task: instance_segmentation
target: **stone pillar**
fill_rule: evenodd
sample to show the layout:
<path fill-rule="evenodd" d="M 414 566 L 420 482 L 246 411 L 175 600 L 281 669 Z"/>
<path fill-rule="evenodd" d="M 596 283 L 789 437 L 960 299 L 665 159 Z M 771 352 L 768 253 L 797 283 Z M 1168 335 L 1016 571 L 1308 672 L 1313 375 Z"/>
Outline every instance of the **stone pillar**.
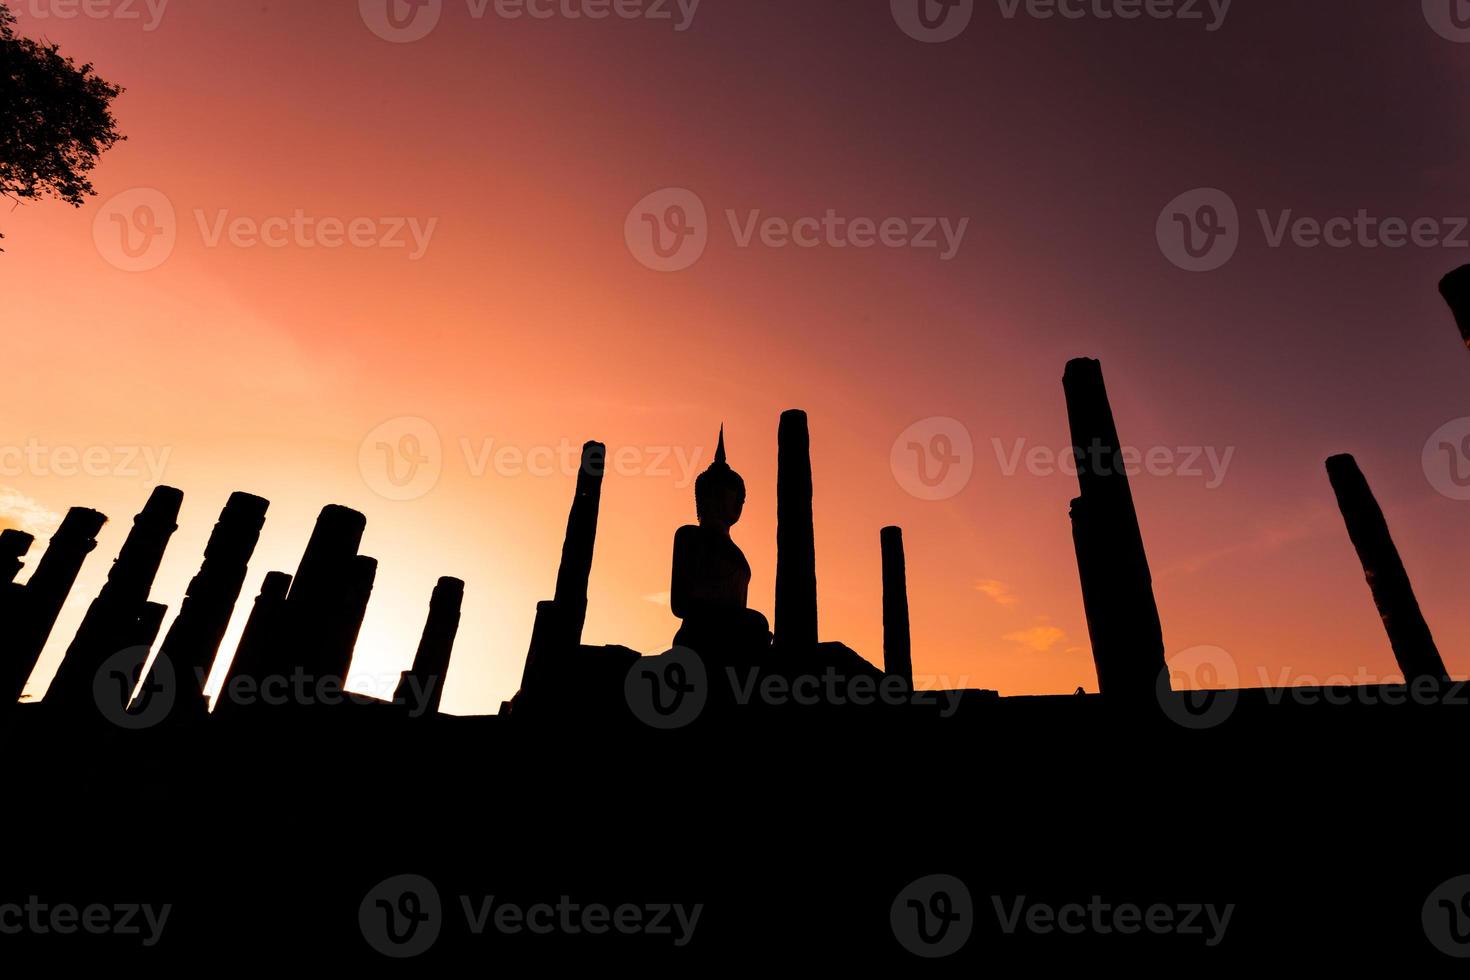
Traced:
<path fill-rule="evenodd" d="M 1112 702 L 1154 701 L 1159 680 L 1166 668 L 1161 625 L 1142 536 L 1122 456 L 1122 448 L 1107 395 L 1100 363 L 1092 359 L 1078 359 L 1068 362 L 1063 380 L 1081 495 L 1072 508 L 1074 538 L 1091 643 L 1101 692 Z"/>
<path fill-rule="evenodd" d="M 909 688 L 913 688 L 911 640 L 906 578 L 906 566 L 901 527 L 892 526 L 881 529 L 880 536 L 882 560 L 884 670 L 886 674 L 903 678 Z"/>
<path fill-rule="evenodd" d="M 1448 678 L 1445 666 L 1421 611 L 1385 518 L 1354 458 L 1350 455 L 1337 455 L 1326 460 L 1327 471 L 1350 537 L 1360 559 L 1376 606 L 1387 633 L 1400 670 L 1409 684 L 1423 677 L 1442 682 Z"/>
<path fill-rule="evenodd" d="M 778 432 L 778 513 L 774 645 L 790 649 L 813 649 L 818 641 L 818 632 L 813 513 L 813 486 L 807 413 L 792 409 L 781 416 Z"/>
<path fill-rule="evenodd" d="M 580 645 L 586 613 L 588 592 L 600 506 L 600 500 L 605 469 L 606 447 L 599 442 L 588 442 L 583 447 L 573 504 L 570 511 L 554 596 L 560 614 L 564 619 L 565 635 L 573 646 Z"/>
<path fill-rule="evenodd" d="M 16 607 L 13 624 L 0 642 L 0 685 L 0 699 L 7 705 L 18 700 L 45 647 L 63 605 L 73 586 L 85 559 L 96 546 L 96 537 L 108 518 L 97 511 L 83 508 L 71 508 L 50 541 L 44 554 L 22 592 L 15 597 Z"/>
<path fill-rule="evenodd" d="M 249 561 L 258 542 L 269 502 L 259 497 L 238 492 L 231 495 L 207 543 L 200 571 L 190 582 L 178 614 L 164 640 L 157 659 L 165 659 L 172 670 L 178 697 L 170 719 L 202 718 L 209 709 L 204 687 L 241 592 Z"/>
<path fill-rule="evenodd" d="M 560 682 L 560 671 L 566 667 L 565 659 L 580 647 L 587 608 L 587 596 L 594 550 L 606 456 L 605 445 L 589 441 L 583 447 L 574 499 L 569 515 L 553 600 L 538 603 L 533 631 L 523 672 L 522 690 L 535 690 Z"/>
<path fill-rule="evenodd" d="M 221 717 L 229 716 L 249 703 L 258 703 L 260 684 L 271 672 L 285 667 L 287 677 L 290 671 L 289 657 L 282 657 L 279 648 L 284 641 L 287 630 L 287 598 L 292 582 L 292 576 L 273 570 L 265 576 L 215 704 L 214 715 Z"/>
<path fill-rule="evenodd" d="M 1444 277 L 1439 284 L 1440 293 L 1449 305 L 1455 317 L 1463 340 L 1470 348 L 1470 265 L 1465 265 Z"/>
<path fill-rule="evenodd" d="M 558 679 L 556 669 L 564 660 L 564 655 L 570 651 L 568 638 L 565 634 L 563 617 L 559 615 L 557 604 L 551 600 L 537 603 L 532 635 L 523 671 L 521 691 L 537 693 L 555 684 Z"/>
<path fill-rule="evenodd" d="M 327 505 L 320 513 L 287 596 L 287 616 L 279 642 L 279 654 L 272 666 L 274 671 L 290 675 L 298 667 L 314 682 L 323 678 L 343 677 L 346 665 L 341 659 L 340 647 L 344 618 L 349 607 L 353 565 L 365 530 L 366 518 L 360 513 L 339 505 Z"/>
<path fill-rule="evenodd" d="M 439 580 L 432 594 L 429 613 L 411 670 L 403 673 L 394 696 L 395 702 L 405 705 L 413 714 L 426 716 L 438 713 L 442 699 L 444 684 L 460 619 L 465 583 L 457 578 L 444 577 Z"/>
<path fill-rule="evenodd" d="M 94 710 L 93 685 L 97 672 L 112 655 L 136 645 L 136 640 L 146 629 L 140 625 L 150 614 L 146 603 L 168 542 L 176 529 L 183 493 L 175 488 L 157 486 L 136 519 L 96 599 L 92 603 L 43 701 L 64 710 Z"/>
<path fill-rule="evenodd" d="M 339 680 L 344 691 L 356 645 L 374 585 L 378 566 L 377 559 L 357 554 L 349 564 L 345 591 L 335 627 L 330 633 L 327 646 L 328 661 L 325 676 Z"/>

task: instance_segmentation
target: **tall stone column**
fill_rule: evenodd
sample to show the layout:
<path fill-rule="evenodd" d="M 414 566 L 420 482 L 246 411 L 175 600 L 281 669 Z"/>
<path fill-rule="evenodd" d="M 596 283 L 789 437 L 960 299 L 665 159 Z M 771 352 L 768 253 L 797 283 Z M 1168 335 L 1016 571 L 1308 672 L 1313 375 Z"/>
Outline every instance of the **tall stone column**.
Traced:
<path fill-rule="evenodd" d="M 432 715 L 438 713 L 460 619 L 465 583 L 457 578 L 444 577 L 439 580 L 432 594 L 429 613 L 411 669 L 402 675 L 394 697 L 395 702 L 405 705 L 416 715 Z"/>
<path fill-rule="evenodd" d="M 1330 457 L 1326 463 L 1327 471 L 1351 540 L 1362 564 L 1368 584 L 1401 672 L 1409 684 L 1422 678 L 1445 681 L 1448 674 L 1421 610 L 1381 509 L 1354 458 L 1347 454 Z"/>
<path fill-rule="evenodd" d="M 813 649 L 818 641 L 817 599 L 813 512 L 813 484 L 807 414 L 799 410 L 790 410 L 781 416 L 778 432 L 778 512 L 774 644 L 789 649 Z"/>
<path fill-rule="evenodd" d="M 907 594 L 905 555 L 901 528 L 892 526 L 881 529 L 880 536 L 882 558 L 884 670 L 886 674 L 903 678 L 911 689 L 913 682 L 909 610 Z"/>
<path fill-rule="evenodd" d="M 1063 380 L 1081 497 L 1072 504 L 1074 539 L 1093 654 L 1101 692 L 1112 702 L 1152 701 L 1166 665 L 1161 626 L 1141 531 L 1122 455 L 1122 448 L 1098 360 L 1077 358 L 1067 364 Z"/>
<path fill-rule="evenodd" d="M 565 637 L 574 646 L 580 645 L 587 607 L 587 597 L 600 509 L 600 501 L 605 470 L 606 448 L 599 442 L 588 442 L 583 447 L 578 474 L 574 500 L 570 511 L 554 595 L 560 614 L 564 619 Z"/>
<path fill-rule="evenodd" d="M 200 571 L 190 582 L 178 614 L 172 624 L 155 661 L 164 660 L 169 666 L 178 692 L 171 719 L 185 720 L 204 716 L 209 709 L 204 687 L 241 592 L 249 561 L 258 542 L 269 502 L 257 496 L 237 492 L 230 496 L 207 543 Z"/>
<path fill-rule="evenodd" d="M 0 685 L 0 700 L 7 704 L 18 700 L 46 645 L 55 623 L 86 558 L 96 548 L 96 539 L 107 519 L 102 513 L 87 508 L 72 508 L 67 514 L 21 593 L 17 596 L 13 624 L 0 642 Z"/>
<path fill-rule="evenodd" d="M 148 597 L 168 543 L 176 528 L 183 493 L 175 488 L 163 486 L 155 488 L 128 535 L 99 594 L 89 608 L 43 701 L 64 710 L 94 710 L 93 683 L 98 671 L 111 655 L 134 646 L 142 631 L 139 623 L 149 618 Z"/>
<path fill-rule="evenodd" d="M 1440 293 L 1449 305 L 1455 317 L 1463 340 L 1470 348 L 1470 265 L 1465 265 L 1444 277 L 1439 284 Z"/>

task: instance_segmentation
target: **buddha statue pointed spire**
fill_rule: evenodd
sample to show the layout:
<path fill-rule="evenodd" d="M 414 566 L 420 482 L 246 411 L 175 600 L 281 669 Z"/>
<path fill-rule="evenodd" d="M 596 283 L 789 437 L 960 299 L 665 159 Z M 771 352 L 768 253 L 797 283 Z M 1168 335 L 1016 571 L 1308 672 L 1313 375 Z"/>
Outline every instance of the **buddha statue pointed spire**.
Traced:
<path fill-rule="evenodd" d="M 770 635 L 765 616 L 747 607 L 751 569 L 743 553 L 731 538 L 731 530 L 742 514 L 747 492 L 743 478 L 729 466 L 722 424 L 713 462 L 695 480 L 695 501 L 698 524 L 684 526 L 676 533 L 670 596 L 672 612 L 684 622 L 674 641 L 676 645 L 689 647 L 703 654 L 755 650 L 769 645 Z"/>

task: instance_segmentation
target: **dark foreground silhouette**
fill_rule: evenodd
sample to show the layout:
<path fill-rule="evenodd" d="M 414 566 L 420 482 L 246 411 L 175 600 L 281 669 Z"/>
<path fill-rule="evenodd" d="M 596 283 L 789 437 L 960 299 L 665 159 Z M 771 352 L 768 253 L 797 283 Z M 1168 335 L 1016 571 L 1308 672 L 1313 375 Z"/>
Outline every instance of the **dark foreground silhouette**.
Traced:
<path fill-rule="evenodd" d="M 391 702 L 340 695 L 375 577 L 376 561 L 358 554 L 365 519 L 344 507 L 324 508 L 295 574 L 267 574 L 212 713 L 203 690 L 269 506 L 258 496 L 232 495 L 145 678 L 164 611 L 149 595 L 183 495 L 163 486 L 149 498 L 40 704 L 15 703 L 105 518 L 88 509 L 69 512 L 24 586 L 12 584 L 32 541 L 14 531 L 0 535 L 7 817 L 0 896 L 0 957 L 151 957 L 192 962 L 411 961 L 427 966 L 587 963 L 862 964 L 907 970 L 929 959 L 973 969 L 1021 961 L 1033 968 L 1171 960 L 1182 964 L 1341 963 L 1450 968 L 1470 951 L 1470 862 L 1454 842 L 1462 807 L 1456 772 L 1470 722 L 1465 683 L 1450 679 L 1379 506 L 1352 456 L 1331 457 L 1326 469 L 1404 682 L 1354 687 L 1174 690 L 1139 521 L 1098 361 L 1069 362 L 1063 380 L 1081 491 L 1071 508 L 1076 556 L 1100 693 L 1004 698 L 988 690 L 915 691 L 902 532 L 881 529 L 884 642 L 881 670 L 841 643 L 819 640 L 808 418 L 788 411 L 778 425 L 778 560 L 774 624 L 748 609 L 749 566 L 732 536 L 747 494 L 724 449 L 695 485 L 698 521 L 673 540 L 672 607 L 682 621 L 672 649 L 657 656 L 581 642 L 602 488 L 603 446 L 586 444 L 552 599 L 539 603 L 520 692 L 493 717 L 459 718 L 438 714 L 466 584 L 446 577 L 433 591 L 421 643 Z M 1470 281 L 1462 270 L 1442 286 L 1463 325 Z M 113 925 L 130 905 L 143 930 L 74 928 L 86 915 Z"/>

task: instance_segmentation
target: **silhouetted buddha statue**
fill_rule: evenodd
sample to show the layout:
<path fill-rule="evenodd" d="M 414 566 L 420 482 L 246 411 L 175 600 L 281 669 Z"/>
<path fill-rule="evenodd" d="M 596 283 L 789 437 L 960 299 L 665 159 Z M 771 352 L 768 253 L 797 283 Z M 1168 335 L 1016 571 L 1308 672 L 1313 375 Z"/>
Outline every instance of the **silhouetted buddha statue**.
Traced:
<path fill-rule="evenodd" d="M 683 526 L 675 534 L 671 591 L 671 611 L 684 622 L 674 639 L 674 644 L 712 655 L 724 652 L 757 652 L 770 645 L 771 637 L 766 616 L 747 607 L 751 570 L 746 558 L 729 534 L 732 526 L 741 518 L 746 495 L 744 480 L 727 464 L 722 426 L 714 463 L 695 480 L 695 492 L 698 526 Z"/>

